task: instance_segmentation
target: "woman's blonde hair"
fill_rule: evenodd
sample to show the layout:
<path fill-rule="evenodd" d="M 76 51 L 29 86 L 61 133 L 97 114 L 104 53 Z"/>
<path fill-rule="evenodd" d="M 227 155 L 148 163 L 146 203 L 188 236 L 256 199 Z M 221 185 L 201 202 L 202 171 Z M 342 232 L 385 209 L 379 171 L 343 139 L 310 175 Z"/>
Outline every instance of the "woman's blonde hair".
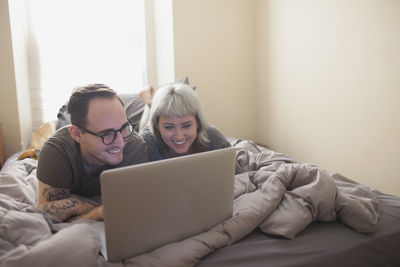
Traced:
<path fill-rule="evenodd" d="M 196 140 L 203 146 L 205 146 L 210 142 L 206 132 L 207 128 L 207 123 L 204 117 L 202 107 L 199 99 L 193 88 L 189 85 L 182 83 L 175 83 L 163 86 L 157 89 L 153 98 L 150 114 L 150 129 L 157 140 L 162 141 L 158 125 L 160 117 L 167 117 L 173 115 L 180 117 L 191 115 L 195 117 L 198 123 L 197 136 Z"/>

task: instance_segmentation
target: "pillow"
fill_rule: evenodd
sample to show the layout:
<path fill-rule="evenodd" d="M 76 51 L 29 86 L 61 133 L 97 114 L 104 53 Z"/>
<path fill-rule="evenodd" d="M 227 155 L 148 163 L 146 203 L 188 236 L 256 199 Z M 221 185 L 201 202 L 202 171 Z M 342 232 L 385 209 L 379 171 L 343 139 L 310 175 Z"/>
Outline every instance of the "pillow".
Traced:
<path fill-rule="evenodd" d="M 56 130 L 65 126 L 71 124 L 71 120 L 70 115 L 67 111 L 67 106 L 68 102 L 66 102 L 59 110 L 57 116 Z"/>
<path fill-rule="evenodd" d="M 139 131 L 140 120 L 141 120 L 143 112 L 145 108 L 145 105 L 141 97 L 140 98 L 138 94 L 120 94 L 119 96 L 123 102 L 124 104 L 127 117 L 134 125 L 134 127 L 135 131 Z"/>

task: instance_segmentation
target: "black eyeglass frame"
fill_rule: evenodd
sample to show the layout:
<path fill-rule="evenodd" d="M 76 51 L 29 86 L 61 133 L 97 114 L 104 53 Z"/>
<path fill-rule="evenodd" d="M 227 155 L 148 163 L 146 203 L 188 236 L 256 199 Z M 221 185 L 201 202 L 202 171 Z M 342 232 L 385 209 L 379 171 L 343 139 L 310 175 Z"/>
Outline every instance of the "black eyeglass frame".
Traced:
<path fill-rule="evenodd" d="M 134 123 L 133 123 L 129 121 L 124 124 L 123 124 L 121 128 L 117 130 L 106 130 L 105 129 L 104 134 L 101 134 L 95 133 L 89 130 L 84 127 L 81 127 L 81 129 L 90 134 L 101 138 L 104 145 L 108 145 L 112 144 L 115 140 L 117 136 L 117 133 L 120 132 L 122 136 L 122 131 L 126 126 L 130 127 L 130 134 L 127 136 L 122 138 L 126 141 L 128 137 L 132 135 L 134 131 Z M 114 134 L 114 135 L 111 142 L 110 143 L 106 143 L 104 140 L 105 136 L 109 134 L 111 132 L 115 133 Z"/>

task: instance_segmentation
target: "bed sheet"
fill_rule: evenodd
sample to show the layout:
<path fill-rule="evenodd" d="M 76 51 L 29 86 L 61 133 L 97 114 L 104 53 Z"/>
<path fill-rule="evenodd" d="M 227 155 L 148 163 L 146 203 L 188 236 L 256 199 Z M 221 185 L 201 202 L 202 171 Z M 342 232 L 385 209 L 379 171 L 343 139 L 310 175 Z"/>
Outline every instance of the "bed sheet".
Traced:
<path fill-rule="evenodd" d="M 380 213 L 374 190 L 353 182 L 337 174 L 331 174 L 319 169 L 315 166 L 301 164 L 287 156 L 256 145 L 250 141 L 231 140 L 238 152 L 238 161 L 243 169 L 235 181 L 235 213 L 233 218 L 198 236 L 159 248 L 152 252 L 128 260 L 124 262 L 112 264 L 106 263 L 99 253 L 101 248 L 100 236 L 92 227 L 92 222 L 85 220 L 69 223 L 62 223 L 50 216 L 36 209 L 37 201 L 36 160 L 28 159 L 12 163 L 0 171 L 0 266 L 21 266 L 31 263 L 41 266 L 129 266 L 214 266 L 304 266 L 316 266 L 323 262 L 334 260 L 344 266 L 357 266 L 345 260 L 346 257 L 362 263 L 368 262 L 367 266 L 380 266 L 384 258 L 388 266 L 399 264 L 400 260 L 392 250 L 399 246 L 400 220 L 400 199 L 376 192 L 380 203 Z M 288 223 L 290 232 L 279 234 L 287 238 L 269 234 L 279 228 L 277 223 L 282 221 L 264 221 L 285 199 L 287 193 L 287 199 L 304 203 L 307 220 L 283 221 Z M 358 205 L 357 210 L 350 207 L 349 211 L 361 211 L 364 217 L 353 216 L 352 220 L 348 221 L 348 216 L 338 216 L 342 222 L 319 222 L 324 212 L 322 205 L 326 201 L 319 191 L 335 196 L 348 196 L 347 201 L 336 203 L 330 197 L 328 208 L 340 211 L 346 210 L 347 206 Z M 286 182 L 292 190 L 304 186 L 303 193 L 297 191 L 295 198 L 293 192 L 280 191 Z M 328 214 L 328 220 L 335 221 L 337 214 Z M 268 214 L 263 211 L 265 207 L 259 203 L 267 204 Z M 313 192 L 314 196 L 308 199 L 307 192 Z M 308 175 L 299 175 L 305 170 Z M 342 189 L 338 192 L 335 183 Z M 275 182 L 266 182 L 273 178 Z M 264 190 L 269 194 L 260 194 Z M 371 234 L 363 234 L 358 232 L 368 232 Z M 298 181 L 307 182 L 301 185 Z"/>
<path fill-rule="evenodd" d="M 347 266 L 351 267 L 380 266 L 400 266 L 400 198 L 378 192 L 381 209 L 380 219 L 378 229 L 373 234 L 364 234 L 356 232 L 339 222 L 324 223 L 320 222 L 314 222 L 292 240 L 263 233 L 259 230 L 254 231 L 239 242 L 219 249 L 204 258 L 197 266 L 202 267 L 233 267 L 237 266 L 256 267 L 266 266 L 283 267 L 297 267 L 301 266 L 314 267 L 328 267 Z"/>

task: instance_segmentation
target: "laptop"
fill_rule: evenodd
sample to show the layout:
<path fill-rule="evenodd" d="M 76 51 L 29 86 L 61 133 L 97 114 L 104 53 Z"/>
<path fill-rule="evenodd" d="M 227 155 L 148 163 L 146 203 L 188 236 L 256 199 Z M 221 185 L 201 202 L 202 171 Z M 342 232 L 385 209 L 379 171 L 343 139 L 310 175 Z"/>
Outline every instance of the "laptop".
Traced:
<path fill-rule="evenodd" d="M 235 151 L 233 147 L 195 154 L 103 171 L 100 176 L 104 213 L 105 247 L 102 252 L 106 259 L 111 262 L 116 262 L 148 252 L 166 244 L 182 240 L 208 230 L 232 216 L 235 166 Z"/>

